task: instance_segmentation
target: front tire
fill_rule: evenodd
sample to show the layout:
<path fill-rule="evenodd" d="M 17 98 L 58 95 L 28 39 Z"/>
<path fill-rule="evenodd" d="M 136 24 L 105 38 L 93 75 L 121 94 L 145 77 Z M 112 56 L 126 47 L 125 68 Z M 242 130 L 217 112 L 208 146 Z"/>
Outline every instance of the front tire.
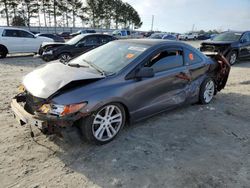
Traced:
<path fill-rule="evenodd" d="M 80 120 L 79 121 L 79 126 L 82 133 L 83 137 L 87 142 L 97 144 L 105 144 L 113 140 L 117 135 L 120 131 L 124 125 L 126 120 L 126 114 L 124 108 L 121 104 L 115 103 L 110 103 L 100 108 L 92 115 L 87 117 Z"/>
<path fill-rule="evenodd" d="M 215 93 L 215 83 L 212 78 L 208 78 L 204 80 L 201 85 L 200 90 L 199 96 L 199 100 L 201 104 L 209 104 L 213 98 L 213 97 Z"/>
<path fill-rule="evenodd" d="M 60 62 L 65 63 L 69 62 L 72 58 L 71 54 L 67 53 L 63 53 L 59 55 L 59 58 Z"/>
<path fill-rule="evenodd" d="M 236 51 L 233 51 L 229 53 L 227 57 L 227 59 L 230 64 L 230 65 L 234 65 L 237 61 L 238 55 Z"/>

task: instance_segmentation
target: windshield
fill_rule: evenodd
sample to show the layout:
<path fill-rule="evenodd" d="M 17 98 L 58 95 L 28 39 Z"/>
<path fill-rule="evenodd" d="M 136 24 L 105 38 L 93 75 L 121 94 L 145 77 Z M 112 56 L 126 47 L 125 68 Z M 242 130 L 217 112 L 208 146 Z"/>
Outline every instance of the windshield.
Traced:
<path fill-rule="evenodd" d="M 87 65 L 88 64 L 93 67 L 103 71 L 107 74 L 109 74 L 116 73 L 122 69 L 130 63 L 137 57 L 145 51 L 149 46 L 145 45 L 126 42 L 124 42 L 114 41 L 94 49 L 82 55 L 77 58 L 70 61 L 70 65 L 71 64 Z"/>
<path fill-rule="evenodd" d="M 242 34 L 240 33 L 226 32 L 227 33 L 222 33 L 216 36 L 211 40 L 215 41 L 238 41 L 240 38 Z"/>
<path fill-rule="evenodd" d="M 66 42 L 66 44 L 73 45 L 75 44 L 83 38 L 83 35 L 78 35 L 74 37 L 73 38 Z"/>

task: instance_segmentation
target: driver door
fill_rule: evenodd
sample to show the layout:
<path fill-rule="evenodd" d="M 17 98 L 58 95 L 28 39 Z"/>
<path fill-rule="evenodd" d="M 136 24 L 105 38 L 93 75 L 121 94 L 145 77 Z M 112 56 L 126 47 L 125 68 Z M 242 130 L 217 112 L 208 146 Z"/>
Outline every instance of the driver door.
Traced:
<path fill-rule="evenodd" d="M 85 37 L 77 43 L 75 48 L 74 51 L 74 55 L 77 55 L 82 54 L 94 48 L 99 45 L 98 39 L 97 36 L 87 36 Z"/>
<path fill-rule="evenodd" d="M 141 117 L 145 117 L 150 116 L 156 113 L 163 111 L 181 104 L 185 102 L 186 97 L 185 90 L 190 80 L 185 75 L 189 74 L 187 69 L 184 64 L 183 52 L 182 48 L 175 47 L 171 48 L 165 48 L 158 51 L 154 53 L 144 62 L 143 66 L 153 68 L 155 76 L 151 78 L 143 78 L 140 80 L 133 80 L 134 90 L 132 96 L 134 104 L 138 104 L 131 110 L 136 120 Z"/>
<path fill-rule="evenodd" d="M 250 32 L 246 32 L 241 39 L 242 42 L 240 44 L 240 48 L 239 57 L 241 58 L 245 58 L 250 57 Z"/>

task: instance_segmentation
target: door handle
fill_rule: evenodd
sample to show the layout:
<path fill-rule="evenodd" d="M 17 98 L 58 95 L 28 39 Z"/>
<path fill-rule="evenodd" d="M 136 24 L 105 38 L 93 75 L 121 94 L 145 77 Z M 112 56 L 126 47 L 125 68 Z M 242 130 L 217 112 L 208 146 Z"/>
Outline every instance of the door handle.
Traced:
<path fill-rule="evenodd" d="M 189 71 L 187 70 L 183 71 L 180 72 L 180 73 L 176 75 L 177 78 L 185 80 L 191 81 L 191 75 Z"/>

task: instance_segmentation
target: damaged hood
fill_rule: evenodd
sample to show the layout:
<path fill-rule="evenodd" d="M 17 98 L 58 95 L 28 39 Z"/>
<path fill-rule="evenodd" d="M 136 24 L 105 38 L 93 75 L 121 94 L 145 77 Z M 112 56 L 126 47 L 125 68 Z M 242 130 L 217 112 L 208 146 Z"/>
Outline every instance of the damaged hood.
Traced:
<path fill-rule="evenodd" d="M 79 68 L 73 67 L 63 64 L 59 62 L 52 62 L 54 63 L 45 64 L 47 65 L 38 68 L 25 76 L 23 80 L 23 84 L 28 92 L 30 92 L 33 96 L 41 98 L 47 98 L 66 85 L 73 81 L 92 79 L 101 78 L 105 77 L 95 70 L 91 68 L 85 68 L 81 67 Z"/>

